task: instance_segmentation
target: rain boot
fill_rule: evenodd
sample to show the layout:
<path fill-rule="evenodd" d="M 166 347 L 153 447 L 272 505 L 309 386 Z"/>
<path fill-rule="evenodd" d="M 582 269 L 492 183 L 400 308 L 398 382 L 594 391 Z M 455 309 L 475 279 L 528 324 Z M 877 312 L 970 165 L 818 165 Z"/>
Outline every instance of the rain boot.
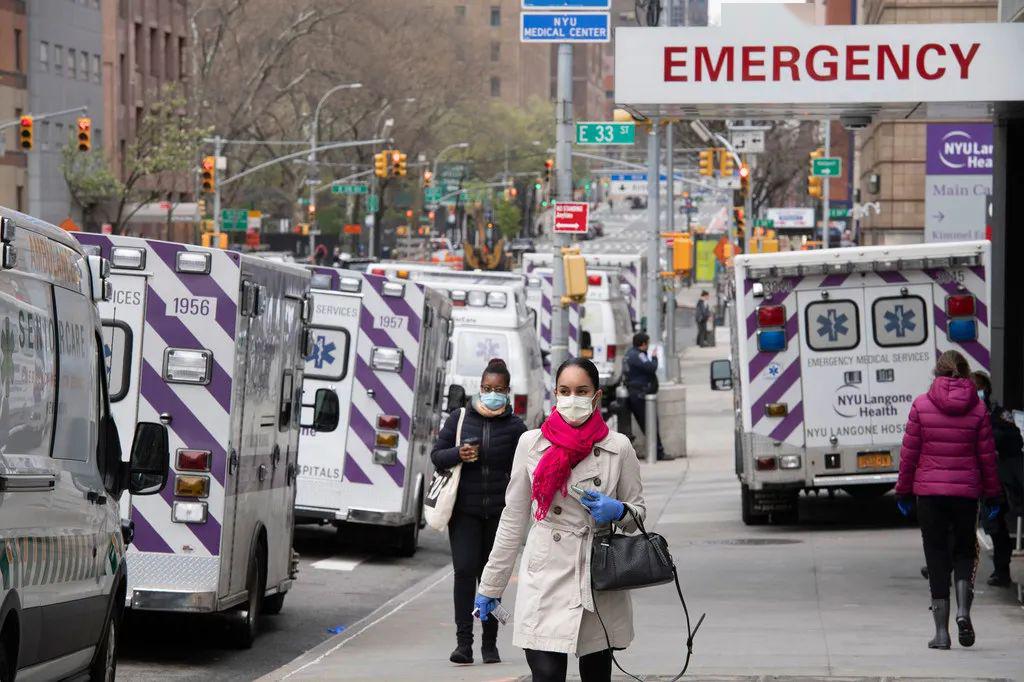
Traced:
<path fill-rule="evenodd" d="M 931 605 L 931 609 L 936 630 L 935 636 L 928 644 L 929 648 L 938 649 L 949 649 L 951 645 L 951 641 L 948 629 L 948 623 L 950 611 L 950 605 L 948 597 L 947 599 L 933 599 Z"/>
<path fill-rule="evenodd" d="M 472 646 L 473 644 L 473 621 L 456 622 L 457 632 L 457 646 L 450 655 L 450 662 L 458 664 L 470 664 L 474 663 Z"/>
<path fill-rule="evenodd" d="M 499 623 L 494 616 L 490 616 L 487 620 L 482 622 L 483 631 L 481 652 L 483 663 L 487 664 L 500 663 L 501 661 L 499 653 L 496 644 Z"/>
<path fill-rule="evenodd" d="M 973 589 L 969 580 L 957 580 L 955 584 L 955 590 L 958 607 L 956 618 L 959 636 L 959 642 L 961 646 L 968 647 L 972 646 L 975 642 L 975 632 L 970 617 L 970 611 L 973 600 Z"/>

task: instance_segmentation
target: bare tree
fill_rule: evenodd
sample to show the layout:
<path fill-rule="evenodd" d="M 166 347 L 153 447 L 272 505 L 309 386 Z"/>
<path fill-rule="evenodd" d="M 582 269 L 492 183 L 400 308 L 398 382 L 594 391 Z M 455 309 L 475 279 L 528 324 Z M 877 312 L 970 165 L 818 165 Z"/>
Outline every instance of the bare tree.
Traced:
<path fill-rule="evenodd" d="M 754 215 L 760 215 L 763 208 L 771 206 L 807 205 L 806 184 L 808 154 L 817 146 L 817 123 L 808 121 L 786 121 L 777 123 L 766 135 L 765 153 L 759 155 L 752 183 L 752 207 Z"/>

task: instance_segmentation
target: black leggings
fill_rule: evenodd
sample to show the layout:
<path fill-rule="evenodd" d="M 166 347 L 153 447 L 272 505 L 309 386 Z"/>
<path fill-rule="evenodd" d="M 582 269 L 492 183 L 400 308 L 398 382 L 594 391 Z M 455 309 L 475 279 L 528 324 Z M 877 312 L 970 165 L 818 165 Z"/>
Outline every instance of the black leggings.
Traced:
<path fill-rule="evenodd" d="M 567 674 L 568 654 L 527 649 L 525 649 L 526 658 L 532 673 L 532 682 L 565 682 Z M 583 656 L 578 659 L 579 671 L 582 682 L 610 682 L 612 669 L 612 652 L 608 649 Z"/>
<path fill-rule="evenodd" d="M 501 517 L 485 518 L 461 513 L 456 510 L 451 517 L 448 527 L 454 571 L 454 616 L 459 644 L 470 644 L 473 639 L 473 618 L 474 600 L 479 579 L 487 562 Z M 498 623 L 496 618 L 490 617 L 482 623 L 485 641 L 492 640 L 497 631 Z"/>
<path fill-rule="evenodd" d="M 974 499 L 945 496 L 920 496 L 918 500 L 918 518 L 921 529 L 932 599 L 949 599 L 951 572 L 957 581 L 964 580 L 972 581 L 976 555 L 976 534 L 978 502 Z"/>

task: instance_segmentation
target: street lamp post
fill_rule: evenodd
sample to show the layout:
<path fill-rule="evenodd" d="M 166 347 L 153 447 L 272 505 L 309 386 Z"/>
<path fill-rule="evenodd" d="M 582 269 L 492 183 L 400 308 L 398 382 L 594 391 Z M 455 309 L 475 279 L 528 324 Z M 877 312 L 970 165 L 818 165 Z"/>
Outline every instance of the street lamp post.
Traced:
<path fill-rule="evenodd" d="M 447 146 L 439 151 L 434 160 L 432 167 L 432 177 L 435 182 L 439 182 L 437 173 L 440 160 L 448 151 L 456 149 L 466 149 L 471 145 L 467 142 L 459 142 Z M 450 237 L 448 230 L 448 225 L 446 221 L 445 237 Z M 459 199 L 457 199 L 458 204 Z"/>
<path fill-rule="evenodd" d="M 318 173 L 316 156 L 319 118 L 321 108 L 330 95 L 344 89 L 357 89 L 362 87 L 362 83 L 347 83 L 338 85 L 330 89 L 322 96 L 315 109 L 310 134 L 310 150 L 309 155 L 310 177 L 307 181 L 309 185 L 309 206 L 310 222 L 309 239 L 310 259 L 314 256 L 316 230 L 316 194 L 315 190 Z"/>

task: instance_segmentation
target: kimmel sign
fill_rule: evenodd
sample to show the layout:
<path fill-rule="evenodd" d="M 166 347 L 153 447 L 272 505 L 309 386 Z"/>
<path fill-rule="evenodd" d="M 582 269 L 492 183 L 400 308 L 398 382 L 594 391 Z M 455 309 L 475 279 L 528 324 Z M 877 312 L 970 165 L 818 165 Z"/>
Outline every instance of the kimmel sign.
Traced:
<path fill-rule="evenodd" d="M 1024 23 L 983 24 L 813 25 L 813 5 L 771 4 L 722 4 L 722 27 L 618 28 L 615 37 L 616 102 L 628 105 L 674 105 L 787 104 L 830 105 L 841 111 L 872 104 L 934 102 L 1024 101 L 1024 78 L 1019 78 L 1019 65 L 1024 63 Z"/>

